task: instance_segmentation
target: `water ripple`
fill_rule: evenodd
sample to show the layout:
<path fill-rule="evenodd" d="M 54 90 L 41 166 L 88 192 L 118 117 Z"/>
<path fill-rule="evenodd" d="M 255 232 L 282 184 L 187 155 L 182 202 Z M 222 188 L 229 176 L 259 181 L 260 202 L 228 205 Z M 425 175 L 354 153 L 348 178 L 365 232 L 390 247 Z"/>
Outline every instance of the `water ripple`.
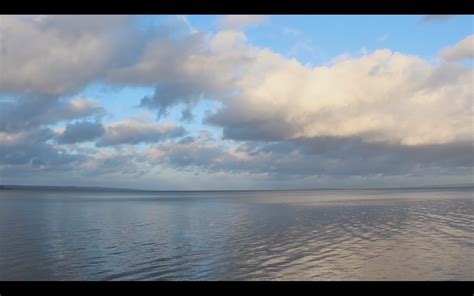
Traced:
<path fill-rule="evenodd" d="M 227 194 L 201 193 L 198 197 L 179 195 L 174 203 L 171 196 L 142 196 L 136 199 L 125 195 L 107 200 L 105 196 L 81 198 L 76 192 L 73 199 L 46 196 L 42 199 L 3 197 L 0 191 L 0 280 L 388 280 L 473 280 L 474 210 L 472 191 L 392 192 L 384 198 L 384 191 L 366 192 L 366 197 L 360 192 L 307 192 Z"/>

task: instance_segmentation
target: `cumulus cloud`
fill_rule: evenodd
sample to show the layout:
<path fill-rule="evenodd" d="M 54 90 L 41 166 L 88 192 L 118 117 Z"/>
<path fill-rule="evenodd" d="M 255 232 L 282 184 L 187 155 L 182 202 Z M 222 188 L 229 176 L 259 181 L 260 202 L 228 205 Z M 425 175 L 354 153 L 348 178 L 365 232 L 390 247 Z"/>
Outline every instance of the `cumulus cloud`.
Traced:
<path fill-rule="evenodd" d="M 126 119 L 126 120 L 109 124 L 105 128 L 105 132 L 102 137 L 98 140 L 97 145 L 98 147 L 125 144 L 152 143 L 168 139 L 182 136 L 187 132 L 183 127 L 172 124 L 152 124 L 133 119 Z"/>
<path fill-rule="evenodd" d="M 252 26 L 258 25 L 264 23 L 267 19 L 267 17 L 263 15 L 225 15 L 227 16 L 222 16 L 218 18 L 218 23 L 221 28 L 226 30 L 230 29 L 241 30 L 247 27 Z"/>
<path fill-rule="evenodd" d="M 52 82 L 40 87 L 36 85 L 41 79 L 3 75 L 5 90 L 33 90 L 46 93 L 56 85 L 74 84 L 68 91 L 76 89 L 89 80 L 101 80 L 110 84 L 155 86 L 154 93 L 141 99 L 140 106 L 158 111 L 158 117 L 166 115 L 168 108 L 180 104 L 185 104 L 184 120 L 190 118 L 190 107 L 203 98 L 219 101 L 224 107 L 207 118 L 207 122 L 223 127 L 225 137 L 242 140 L 261 139 L 289 139 L 323 137 L 360 137 L 368 141 L 397 142 L 408 145 L 455 142 L 472 138 L 470 124 L 472 115 L 471 98 L 473 68 L 452 66 L 448 63 L 433 64 L 418 57 L 384 49 L 365 54 L 359 57 L 348 57 L 327 66 L 311 67 L 268 50 L 248 45 L 244 32 L 233 30 L 224 30 L 212 35 L 194 30 L 185 22 L 146 34 L 146 41 L 134 42 L 136 37 L 128 37 L 127 32 L 140 32 L 129 17 L 98 17 L 89 18 L 86 25 L 81 25 L 80 18 L 68 17 L 48 17 L 37 19 L 8 17 L 2 27 L 6 33 L 7 55 L 19 46 L 19 42 L 10 42 L 10 36 L 25 38 L 31 35 L 30 42 L 44 45 L 50 37 L 53 48 L 80 56 L 87 56 L 90 41 L 98 46 L 90 49 L 95 59 L 109 59 L 114 62 L 100 62 L 102 68 L 84 80 L 65 74 L 76 71 L 70 68 L 56 75 L 54 70 L 61 65 L 88 65 L 87 61 L 72 63 L 69 55 L 51 65 L 42 64 L 43 59 L 26 49 L 24 61 L 28 69 L 38 69 L 38 77 L 48 77 Z M 447 62 L 472 55 L 472 35 L 458 44 L 443 51 L 442 56 Z M 133 43 L 137 47 L 127 56 L 126 44 Z M 245 16 L 225 18 L 250 22 Z M 2 60 L 22 60 L 14 57 L 5 56 Z M 56 90 L 51 93 L 63 93 L 67 91 Z M 14 69 L 13 64 L 5 68 Z M 36 72 L 28 70 L 29 75 Z M 46 74 L 39 75 L 40 70 Z"/>
<path fill-rule="evenodd" d="M 108 79 L 116 83 L 130 83 L 140 85 L 154 86 L 155 90 L 152 95 L 146 96 L 142 99 L 140 105 L 153 110 L 158 110 L 158 117 L 166 115 L 168 108 L 180 104 L 191 106 L 204 97 L 220 99 L 235 90 L 235 84 L 242 68 L 250 64 L 253 60 L 253 50 L 245 45 L 246 37 L 242 32 L 234 31 L 224 31 L 217 34 L 207 43 L 207 35 L 199 32 L 185 34 L 177 39 L 168 36 L 164 36 L 155 42 L 151 43 L 145 51 L 143 58 L 133 65 L 113 72 Z"/>
<path fill-rule="evenodd" d="M 52 96 L 57 96 L 75 93 L 90 83 L 100 79 L 107 72 L 116 67 L 133 62 L 135 56 L 139 55 L 147 39 L 145 35 L 133 25 L 134 18 L 129 16 L 51 16 L 37 17 L 3 16 L 0 25 L 0 34 L 2 38 L 0 56 L 2 71 L 0 78 L 0 91 L 9 92 L 31 92 L 37 94 Z"/>
<path fill-rule="evenodd" d="M 324 137 L 360 137 L 368 141 L 379 141 L 399 143 L 410 145 L 453 142 L 472 139 L 472 68 L 440 64 L 432 64 L 420 58 L 395 52 L 385 49 L 366 54 L 359 57 L 346 58 L 329 66 L 308 67 L 267 50 L 260 50 L 252 65 L 236 84 L 239 88 L 239 94 L 222 100 L 223 108 L 208 117 L 207 122 L 223 127 L 225 137 L 240 140 L 253 140 L 262 139 L 277 140 Z M 446 71 L 450 71 L 451 75 L 442 75 Z"/>
<path fill-rule="evenodd" d="M 60 144 L 70 144 L 89 141 L 95 140 L 104 134 L 105 130 L 101 122 L 94 122 L 82 121 L 71 124 L 67 124 L 65 129 L 63 133 L 58 137 L 57 142 Z"/>
<path fill-rule="evenodd" d="M 359 57 L 347 57 L 330 65 L 312 67 L 284 57 L 270 50 L 255 47 L 248 44 L 244 33 L 232 30 L 224 30 L 207 39 L 201 34 L 188 33 L 179 42 L 172 40 L 151 45 L 137 64 L 115 73 L 113 79 L 122 81 L 133 80 L 137 83 L 152 83 L 151 76 L 157 79 L 155 93 L 141 99 L 141 106 L 158 110 L 158 117 L 165 116 L 169 107 L 180 104 L 190 107 L 202 98 L 209 98 L 220 102 L 223 108 L 207 117 L 206 122 L 224 127 L 224 137 L 239 140 L 269 140 L 323 137 L 360 137 L 368 141 L 398 142 L 407 145 L 454 142 L 471 138 L 472 130 L 470 126 L 472 111 L 470 103 L 472 68 L 454 66 L 449 63 L 434 64 L 417 57 L 385 49 L 363 54 Z M 165 76 L 160 69 L 170 69 Z M 418 116 L 412 111 L 421 112 L 424 116 Z"/>
<path fill-rule="evenodd" d="M 219 20 L 223 30 L 213 35 L 194 30 L 182 16 L 172 24 L 146 30 L 136 25 L 133 17 L 121 16 L 54 16 L 34 17 L 4 16 L 0 25 L 2 74 L 0 78 L 0 172 L 14 176 L 16 167 L 21 172 L 72 171 L 94 172 L 98 174 L 146 172 L 144 163 L 165 165 L 178 170 L 202 170 L 210 172 L 236 172 L 282 176 L 332 175 L 336 176 L 385 175 L 400 175 L 420 172 L 428 174 L 467 173 L 472 165 L 473 68 L 458 62 L 472 57 L 473 35 L 441 51 L 439 62 L 431 62 L 419 57 L 385 49 L 366 52 L 359 56 L 346 55 L 326 65 L 309 66 L 264 48 L 250 45 L 241 29 L 263 22 L 264 18 L 257 16 L 227 16 Z M 214 100 L 220 107 L 207 114 L 204 123 L 215 125 L 223 129 L 223 136 L 233 144 L 201 137 L 187 137 L 185 128 L 171 124 L 156 124 L 133 119 L 103 125 L 98 121 L 105 111 L 98 102 L 75 95 L 91 83 L 100 83 L 116 86 L 146 86 L 155 89 L 148 95 L 139 99 L 141 107 L 156 110 L 158 117 L 165 116 L 171 107 L 183 104 L 183 120 L 192 119 L 192 107 L 202 99 Z M 89 151 L 62 146 L 85 141 L 96 141 L 96 147 Z M 151 144 L 142 155 L 140 151 L 125 153 L 117 151 L 140 143 Z M 63 133 L 55 134 L 47 127 L 60 122 L 66 123 Z"/>
<path fill-rule="evenodd" d="M 3 16 L 0 25 L 0 34 L 2 38 L 0 54 L 3 75 L 0 76 L 0 92 L 9 93 L 32 94 L 45 97 L 54 97 L 75 94 L 90 84 L 99 82 L 117 85 L 139 85 L 152 86 L 171 75 L 170 81 L 179 77 L 183 71 L 180 65 L 183 59 L 202 49 L 205 44 L 206 34 L 193 29 L 185 17 L 171 18 L 160 26 L 139 25 L 135 16 L 65 16 L 55 15 L 53 16 Z"/>
<path fill-rule="evenodd" d="M 446 48 L 442 50 L 441 55 L 442 59 L 449 61 L 462 61 L 468 59 L 474 59 L 474 35 L 470 35 L 465 38 L 454 45 Z"/>

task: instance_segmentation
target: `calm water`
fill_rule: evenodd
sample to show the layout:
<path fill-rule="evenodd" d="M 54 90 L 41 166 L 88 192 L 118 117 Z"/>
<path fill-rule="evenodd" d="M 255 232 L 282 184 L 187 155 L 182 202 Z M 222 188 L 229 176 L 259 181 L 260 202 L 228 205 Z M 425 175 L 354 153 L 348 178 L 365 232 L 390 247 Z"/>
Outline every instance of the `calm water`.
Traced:
<path fill-rule="evenodd" d="M 474 280 L 474 189 L 434 189 L 430 190 L 327 190 L 313 191 L 128 193 L 68 192 L 10 190 L 0 191 L 0 280 Z"/>

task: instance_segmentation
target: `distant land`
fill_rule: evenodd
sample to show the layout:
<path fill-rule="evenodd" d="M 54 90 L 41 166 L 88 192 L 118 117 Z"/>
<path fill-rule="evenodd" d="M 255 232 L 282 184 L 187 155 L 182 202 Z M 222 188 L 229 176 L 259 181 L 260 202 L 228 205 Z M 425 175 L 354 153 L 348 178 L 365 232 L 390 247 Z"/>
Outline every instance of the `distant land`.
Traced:
<path fill-rule="evenodd" d="M 136 192 L 139 191 L 151 191 L 149 190 L 132 189 L 126 188 L 117 188 L 97 187 L 93 187 L 71 186 L 45 186 L 23 185 L 0 185 L 0 190 L 27 190 L 50 191 L 65 191 L 63 190 L 72 191 L 93 191 L 97 192 L 100 191 L 107 192 L 130 191 Z"/>
<path fill-rule="evenodd" d="M 141 189 L 121 188 L 99 187 L 66 186 L 45 186 L 23 185 L 0 185 L 0 190 L 24 190 L 47 191 L 80 191 L 103 192 L 225 192 L 229 191 L 233 192 L 240 191 L 300 191 L 323 190 L 387 190 L 420 189 L 438 189 L 461 188 L 470 188 L 474 189 L 474 184 L 448 184 L 446 185 L 418 186 L 406 187 L 382 187 L 352 188 L 322 188 L 300 189 L 258 189 L 226 190 L 149 190 Z"/>

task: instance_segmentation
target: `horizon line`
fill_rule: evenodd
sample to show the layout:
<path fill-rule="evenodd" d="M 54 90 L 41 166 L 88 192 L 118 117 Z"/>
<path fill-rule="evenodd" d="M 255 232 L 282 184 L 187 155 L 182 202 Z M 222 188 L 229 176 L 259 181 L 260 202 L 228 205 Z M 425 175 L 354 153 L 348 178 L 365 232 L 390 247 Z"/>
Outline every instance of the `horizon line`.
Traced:
<path fill-rule="evenodd" d="M 375 190 L 418 189 L 432 189 L 439 188 L 437 189 L 452 188 L 474 188 L 474 184 L 455 184 L 433 185 L 408 186 L 390 187 L 332 187 L 310 188 L 275 189 L 173 189 L 167 190 L 147 189 L 125 188 L 94 186 L 61 185 L 22 185 L 0 184 L 0 190 L 27 189 L 75 189 L 79 191 L 84 191 L 88 190 L 91 191 L 95 190 L 112 191 L 125 191 L 148 192 L 236 192 L 243 191 L 241 192 L 252 191 L 305 191 L 328 190 Z"/>

